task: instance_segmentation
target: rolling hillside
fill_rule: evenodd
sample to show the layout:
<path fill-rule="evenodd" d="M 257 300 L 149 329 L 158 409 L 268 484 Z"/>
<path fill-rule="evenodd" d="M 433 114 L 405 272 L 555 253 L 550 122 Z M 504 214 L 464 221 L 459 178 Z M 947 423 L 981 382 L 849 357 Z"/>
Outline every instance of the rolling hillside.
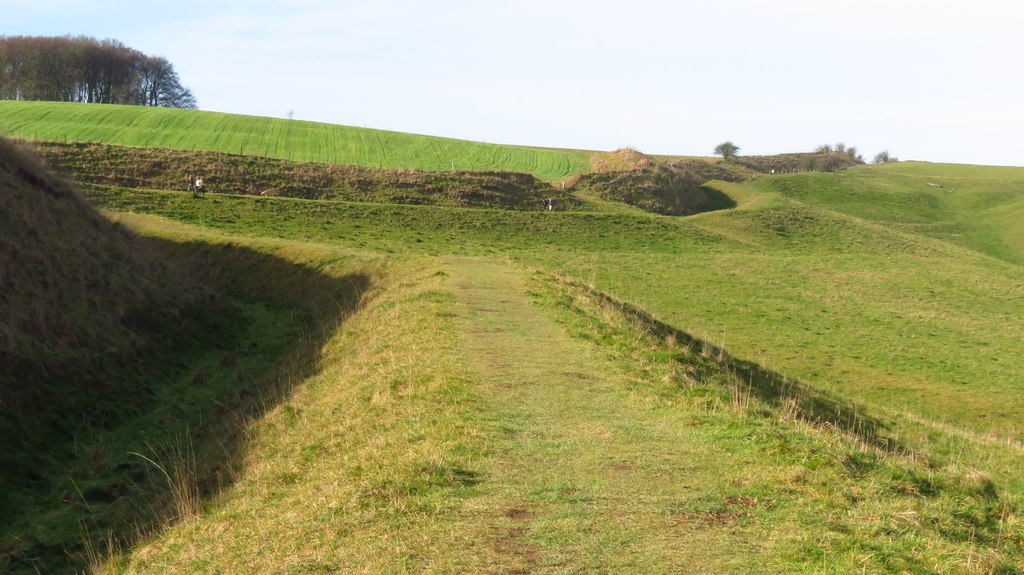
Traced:
<path fill-rule="evenodd" d="M 701 184 L 714 177 L 739 182 L 773 171 L 791 172 L 809 169 L 838 170 L 858 163 L 842 154 L 786 154 L 748 157 L 729 162 L 692 158 L 648 156 L 629 149 L 606 152 L 588 152 L 495 145 L 342 126 L 163 108 L 0 101 L 0 133 L 36 142 L 41 153 L 68 178 L 79 183 L 132 188 L 181 189 L 188 174 L 199 174 L 217 192 L 383 203 L 424 204 L 457 207 L 498 207 L 521 210 L 539 210 L 545 198 L 554 198 L 560 209 L 609 207 L 616 212 L 627 206 L 665 215 L 689 215 L 733 206 L 730 199 Z"/>
<path fill-rule="evenodd" d="M 197 198 L 177 190 L 95 185 L 83 196 L 165 263 L 173 288 L 225 307 L 217 341 L 186 343 L 160 356 L 169 373 L 148 381 L 150 404 L 101 429 L 88 422 L 65 422 L 77 440 L 11 507 L 18 520 L 0 534 L 0 569 L 29 574 L 41 560 L 53 571 L 106 573 L 337 572 L 378 573 L 678 573 L 1020 573 L 1024 567 L 1024 386 L 1024 350 L 1019 173 L 1016 169 L 901 164 L 706 183 L 721 209 L 686 218 L 638 210 L 613 176 L 565 193 L 582 195 L 577 211 L 540 212 L 487 206 L 416 205 L 213 194 Z M 44 171 L 13 168 L 5 188 L 32 190 L 60 179 Z M 648 174 L 670 181 L 686 166 L 666 162 Z M 47 254 L 79 239 L 54 229 Z M 34 242 L 31 219 L 20 220 L 16 243 Z M 36 291 L 28 290 L 15 309 L 32 308 Z M 86 151 L 78 171 L 91 169 Z"/>
<path fill-rule="evenodd" d="M 528 173 L 544 180 L 560 180 L 589 170 L 589 154 L 585 152 L 489 144 L 303 121 L 243 116 L 209 112 L 150 107 L 7 101 L 0 101 L 0 134 L 24 139 L 60 142 L 97 142 L 133 147 L 154 147 L 193 151 L 200 150 L 307 162 L 443 172 L 454 171 L 506 171 Z"/>
<path fill-rule="evenodd" d="M 805 174 L 759 182 L 758 189 L 778 192 L 785 196 L 900 230 L 933 237 L 1017 264 L 1024 264 L 1024 239 L 1021 234 L 1024 217 L 1024 168 L 1009 168 L 905 162 L 864 168 L 835 175 Z"/>

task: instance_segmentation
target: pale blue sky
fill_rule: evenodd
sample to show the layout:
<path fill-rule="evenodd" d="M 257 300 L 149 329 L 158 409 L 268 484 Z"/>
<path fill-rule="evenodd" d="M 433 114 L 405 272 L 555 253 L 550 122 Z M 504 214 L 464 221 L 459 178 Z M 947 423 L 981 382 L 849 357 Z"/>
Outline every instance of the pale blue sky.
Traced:
<path fill-rule="evenodd" d="M 716 144 L 730 139 L 747 155 L 810 150 L 822 143 L 855 145 L 868 159 L 885 148 L 900 159 L 1024 166 L 1024 78 L 1019 60 L 1024 53 L 1024 4 L 1000 0 L 964 2 L 903 0 L 664 1 L 660 0 L 506 0 L 500 1 L 324 0 L 185 0 L 155 4 L 140 1 L 4 0 L 0 35 L 80 35 L 117 39 L 147 54 L 168 57 L 205 110 L 279 117 L 294 111 L 294 118 L 501 143 L 606 150 L 629 146 L 647 153 L 709 155 Z"/>

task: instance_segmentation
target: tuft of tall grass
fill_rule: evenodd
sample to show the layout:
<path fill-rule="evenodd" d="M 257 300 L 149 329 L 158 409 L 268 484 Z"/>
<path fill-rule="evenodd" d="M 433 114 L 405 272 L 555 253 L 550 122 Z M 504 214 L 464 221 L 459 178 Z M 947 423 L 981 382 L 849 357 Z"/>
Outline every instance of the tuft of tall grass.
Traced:
<path fill-rule="evenodd" d="M 150 445 L 150 455 L 130 451 L 129 454 L 140 458 L 159 471 L 166 484 L 172 502 L 173 516 L 166 519 L 176 521 L 185 521 L 198 514 L 202 507 L 202 500 L 198 482 L 198 467 L 190 435 L 186 434 L 183 443 L 178 443 L 162 448 L 159 453 Z"/>

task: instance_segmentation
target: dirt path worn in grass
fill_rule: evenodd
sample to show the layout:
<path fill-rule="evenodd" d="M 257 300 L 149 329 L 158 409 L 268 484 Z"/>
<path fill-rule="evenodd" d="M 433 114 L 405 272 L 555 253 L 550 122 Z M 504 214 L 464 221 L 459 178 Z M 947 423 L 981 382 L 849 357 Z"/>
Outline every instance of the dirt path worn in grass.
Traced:
<path fill-rule="evenodd" d="M 504 573 L 608 572 L 628 573 L 735 572 L 738 557 L 754 558 L 758 551 L 745 547 L 752 538 L 741 522 L 701 511 L 704 500 L 717 491 L 710 486 L 734 474 L 723 468 L 730 458 L 718 456 L 707 442 L 698 440 L 680 410 L 640 391 L 629 391 L 617 365 L 588 342 L 573 337 L 529 297 L 522 270 L 495 262 L 464 259 L 450 262 L 467 367 L 479 384 L 490 445 L 481 470 L 480 494 L 466 500 L 463 523 L 476 531 L 473 563 L 485 572 Z"/>

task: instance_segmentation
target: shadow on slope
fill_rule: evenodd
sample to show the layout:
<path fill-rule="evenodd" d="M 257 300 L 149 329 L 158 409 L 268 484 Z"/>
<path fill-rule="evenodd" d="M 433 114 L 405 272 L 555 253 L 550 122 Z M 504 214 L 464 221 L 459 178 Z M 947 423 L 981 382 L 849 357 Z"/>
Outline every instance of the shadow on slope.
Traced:
<path fill-rule="evenodd" d="M 99 560 L 106 550 L 125 546 L 201 509 L 204 502 L 234 480 L 245 451 L 246 423 L 273 408 L 298 383 L 317 369 L 322 345 L 346 318 L 357 310 L 372 278 L 347 262 L 319 261 L 320 270 L 241 246 L 142 238 L 103 218 L 79 199 L 78 194 L 8 142 L 0 142 L 0 286 L 0 441 L 5 447 L 0 453 L 0 571 L 6 573 L 77 572 Z"/>
<path fill-rule="evenodd" d="M 321 348 L 349 315 L 355 312 L 372 279 L 366 274 L 350 273 L 334 276 L 267 254 L 228 244 L 187 243 L 153 240 L 147 243 L 175 265 L 187 267 L 200 283 L 229 299 L 233 306 L 232 325 L 213 338 L 183 347 L 179 346 L 99 376 L 132 381 L 132 393 L 91 399 L 80 411 L 62 411 L 63 421 L 50 412 L 33 427 L 46 437 L 47 462 L 34 461 L 39 452 L 6 454 L 5 458 L 15 460 L 15 475 L 27 474 L 36 479 L 20 490 L 10 517 L 13 530 L 2 534 L 0 564 L 8 573 L 31 572 L 40 564 L 53 571 L 77 571 L 111 546 L 122 549 L 172 523 L 199 512 L 205 501 L 230 485 L 242 469 L 249 424 L 284 400 L 292 387 L 318 371 Z M 83 414 L 99 407 L 114 414 L 96 422 Z M 38 382 L 56 386 L 63 382 Z"/>

